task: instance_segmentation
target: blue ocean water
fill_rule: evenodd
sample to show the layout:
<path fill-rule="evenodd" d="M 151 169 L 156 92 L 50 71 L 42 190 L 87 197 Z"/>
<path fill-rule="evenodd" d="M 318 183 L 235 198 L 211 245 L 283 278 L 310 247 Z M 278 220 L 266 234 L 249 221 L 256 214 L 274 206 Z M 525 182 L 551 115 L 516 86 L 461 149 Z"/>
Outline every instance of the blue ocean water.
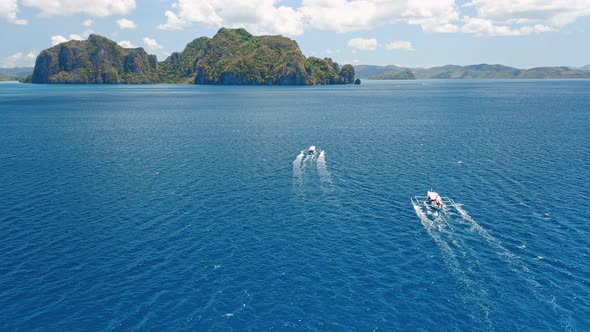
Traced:
<path fill-rule="evenodd" d="M 446 331 L 590 331 L 590 129 L 590 81 L 496 81 L 437 81 L 367 82 L 360 86 L 285 87 L 137 86 L 56 86 L 0 84 L 0 331 Z M 457 202 L 455 210 L 444 214 L 412 205 L 411 198 L 432 188 Z M 311 158 L 299 153 L 313 144 L 324 154 Z"/>

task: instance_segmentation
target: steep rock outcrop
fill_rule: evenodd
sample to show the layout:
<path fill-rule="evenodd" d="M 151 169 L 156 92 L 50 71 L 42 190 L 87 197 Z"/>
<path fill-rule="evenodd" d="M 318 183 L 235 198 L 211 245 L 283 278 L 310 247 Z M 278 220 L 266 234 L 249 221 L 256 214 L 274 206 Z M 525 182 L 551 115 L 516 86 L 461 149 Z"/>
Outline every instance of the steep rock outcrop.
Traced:
<path fill-rule="evenodd" d="M 203 57 L 197 62 L 197 74 L 195 84 L 224 84 L 233 85 L 256 84 L 296 85 L 309 84 L 305 70 L 305 59 L 296 42 L 288 38 L 280 36 L 254 36 L 243 29 L 228 29 L 222 28 L 207 44 Z"/>
<path fill-rule="evenodd" d="M 341 68 L 329 58 L 305 58 L 296 42 L 288 38 L 280 36 L 254 36 L 243 29 L 231 29 L 221 28 L 213 38 L 201 37 L 188 44 L 181 53 L 173 53 L 164 61 L 159 63 L 154 55 L 149 55 L 141 48 L 129 49 L 121 47 L 111 40 L 97 35 L 90 35 L 87 41 L 69 41 L 43 51 L 38 55 L 32 78 L 32 83 L 89 83 L 93 84 L 116 83 L 181 83 L 243 85 L 296 85 L 319 84 L 348 84 L 354 81 L 354 68 L 350 65 L 346 65 Z"/>
<path fill-rule="evenodd" d="M 329 58 L 322 59 L 314 57 L 311 57 L 306 60 L 306 66 L 309 79 L 311 84 L 350 84 L 354 82 L 355 71 L 351 65 L 344 65 L 341 70 L 338 64 L 334 62 Z"/>
<path fill-rule="evenodd" d="M 143 48 L 127 49 L 118 45 L 112 40 L 93 34 L 86 41 L 71 41 L 60 44 L 41 52 L 37 58 L 32 77 L 32 83 L 89 83 L 102 84 L 125 83 L 152 83 L 158 81 L 158 64 L 156 56 L 147 54 Z"/>
<path fill-rule="evenodd" d="M 206 46 L 210 39 L 207 37 L 200 37 L 187 44 L 185 48 L 182 52 L 174 52 L 164 61 L 160 63 L 159 70 L 160 82 L 165 83 L 194 83 L 197 73 L 197 63 L 204 55 Z"/>

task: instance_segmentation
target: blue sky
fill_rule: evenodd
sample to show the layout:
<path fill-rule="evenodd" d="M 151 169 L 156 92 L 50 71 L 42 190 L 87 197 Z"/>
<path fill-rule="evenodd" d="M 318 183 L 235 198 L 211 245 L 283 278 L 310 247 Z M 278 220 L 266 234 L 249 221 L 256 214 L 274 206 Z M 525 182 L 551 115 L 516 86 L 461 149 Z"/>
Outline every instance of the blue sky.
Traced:
<path fill-rule="evenodd" d="M 182 50 L 187 43 L 200 36 L 212 36 L 221 27 L 243 27 L 255 34 L 282 34 L 296 40 L 306 56 L 330 57 L 341 63 L 416 66 L 431 66 L 449 64 L 499 63 L 522 68 L 560 65 L 581 66 L 590 64 L 590 0 L 289 0 L 18 0 L 0 0 L 0 67 L 31 66 L 38 52 L 57 43 L 71 39 L 85 39 L 90 32 L 103 35 L 127 47 L 142 47 L 162 60 L 171 52 Z"/>

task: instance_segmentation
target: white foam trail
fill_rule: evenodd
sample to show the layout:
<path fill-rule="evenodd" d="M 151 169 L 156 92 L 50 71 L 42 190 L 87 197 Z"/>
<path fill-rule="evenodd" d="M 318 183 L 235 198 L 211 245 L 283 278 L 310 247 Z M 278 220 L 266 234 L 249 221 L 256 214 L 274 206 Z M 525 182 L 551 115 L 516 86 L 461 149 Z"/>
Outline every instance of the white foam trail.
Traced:
<path fill-rule="evenodd" d="M 481 302 L 487 297 L 486 290 L 476 287 L 474 281 L 470 279 L 462 269 L 455 253 L 451 247 L 440 235 L 436 230 L 442 230 L 446 223 L 440 215 L 436 216 L 436 222 L 430 219 L 424 212 L 419 204 L 412 202 L 414 208 L 416 212 L 427 232 L 433 239 L 441 251 L 445 263 L 467 294 L 463 294 L 463 297 L 466 302 L 470 302 L 481 310 L 488 327 L 493 331 L 494 325 L 490 318 L 490 308 Z"/>
<path fill-rule="evenodd" d="M 320 178 L 320 181 L 324 184 L 326 184 L 331 185 L 332 183 L 331 175 L 327 168 L 327 166 L 325 158 L 325 152 L 326 151 L 322 150 L 319 155 L 317 159 L 317 167 Z"/>
<path fill-rule="evenodd" d="M 293 181 L 294 189 L 298 190 L 300 191 L 303 185 L 303 173 L 302 162 L 304 155 L 304 151 L 301 151 L 297 156 L 293 162 Z"/>
<path fill-rule="evenodd" d="M 438 211 L 433 212 L 434 220 L 440 232 L 446 234 L 453 245 L 460 249 L 463 249 L 463 244 L 461 240 L 455 237 L 454 233 L 454 229 L 444 216 L 445 215 L 444 210 L 440 212 Z"/>
<path fill-rule="evenodd" d="M 318 164 L 323 164 L 325 168 L 325 150 L 322 150 L 319 155 L 318 159 L 317 160 Z"/>
<path fill-rule="evenodd" d="M 307 154 L 303 160 L 301 169 L 304 170 L 306 167 L 308 163 L 313 157 L 313 155 L 311 155 Z"/>
<path fill-rule="evenodd" d="M 304 151 L 302 150 L 297 156 L 293 162 L 293 177 L 298 178 L 300 178 L 302 175 L 302 170 L 301 166 L 304 155 Z"/>
<path fill-rule="evenodd" d="M 521 270 L 526 273 L 530 273 L 530 269 L 523 264 L 522 263 L 517 255 L 514 254 L 504 247 L 500 242 L 478 223 L 464 210 L 457 204 L 455 202 L 454 206 L 464 220 L 469 222 L 471 224 L 471 228 L 484 238 L 489 245 L 497 250 L 501 253 L 499 255 L 506 260 L 512 265 L 516 266 Z"/>
<path fill-rule="evenodd" d="M 546 303 L 559 318 L 562 325 L 567 331 L 572 331 L 572 325 L 568 317 L 566 315 L 558 311 L 558 306 L 553 295 L 547 294 L 541 294 L 541 297 L 537 292 L 542 292 L 544 289 L 542 285 L 537 281 L 529 268 L 520 260 L 519 256 L 516 255 L 503 246 L 499 240 L 492 235 L 476 221 L 458 204 L 454 203 L 453 205 L 463 219 L 471 224 L 471 228 L 479 234 L 492 247 L 498 250 L 498 255 L 509 264 L 512 270 L 517 273 L 520 271 L 525 274 L 524 279 L 535 287 L 537 290 L 534 295 L 540 302 Z M 553 302 L 553 306 L 549 304 Z"/>

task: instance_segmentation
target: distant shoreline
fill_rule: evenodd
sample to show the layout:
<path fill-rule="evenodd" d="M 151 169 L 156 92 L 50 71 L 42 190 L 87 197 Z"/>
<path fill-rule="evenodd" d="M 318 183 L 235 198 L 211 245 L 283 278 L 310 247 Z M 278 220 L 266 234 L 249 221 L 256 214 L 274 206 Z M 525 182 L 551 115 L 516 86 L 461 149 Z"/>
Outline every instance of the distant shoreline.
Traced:
<path fill-rule="evenodd" d="M 424 81 L 541 81 L 564 80 L 574 80 L 579 81 L 590 80 L 590 77 L 578 78 L 573 77 L 549 78 L 529 78 L 518 77 L 514 78 L 428 78 L 406 79 L 388 79 L 366 78 L 360 78 L 366 81 L 363 82 L 370 82 L 383 81 L 381 82 L 390 81 L 394 81 L 398 82 L 403 81 L 413 82 Z"/>
<path fill-rule="evenodd" d="M 577 79 L 590 79 L 590 66 L 577 68 L 561 66 L 553 67 L 536 67 L 528 69 L 522 69 L 501 65 L 478 64 L 465 66 L 449 65 L 428 68 L 412 67 L 401 67 L 393 65 L 384 66 L 368 65 L 354 65 L 355 77 L 364 80 L 423 80 L 427 79 L 434 80 L 444 79 L 461 80 L 483 79 L 498 80 L 503 79 L 507 80 L 558 79 L 562 80 Z M 18 80 L 23 83 L 27 83 L 27 76 L 32 74 L 34 68 L 29 67 L 21 68 L 0 68 L 0 81 L 11 81 Z M 195 84 L 190 82 L 114 82 L 109 84 Z M 79 83 L 64 83 L 68 84 L 81 84 Z"/>
<path fill-rule="evenodd" d="M 562 66 L 558 67 L 538 67 L 527 69 L 522 69 L 496 64 L 477 64 L 467 66 L 449 65 L 427 68 L 413 68 L 401 67 L 393 65 L 386 66 L 358 65 L 354 67 L 356 76 L 362 79 L 406 80 L 425 79 L 590 79 L 590 71 Z"/>

